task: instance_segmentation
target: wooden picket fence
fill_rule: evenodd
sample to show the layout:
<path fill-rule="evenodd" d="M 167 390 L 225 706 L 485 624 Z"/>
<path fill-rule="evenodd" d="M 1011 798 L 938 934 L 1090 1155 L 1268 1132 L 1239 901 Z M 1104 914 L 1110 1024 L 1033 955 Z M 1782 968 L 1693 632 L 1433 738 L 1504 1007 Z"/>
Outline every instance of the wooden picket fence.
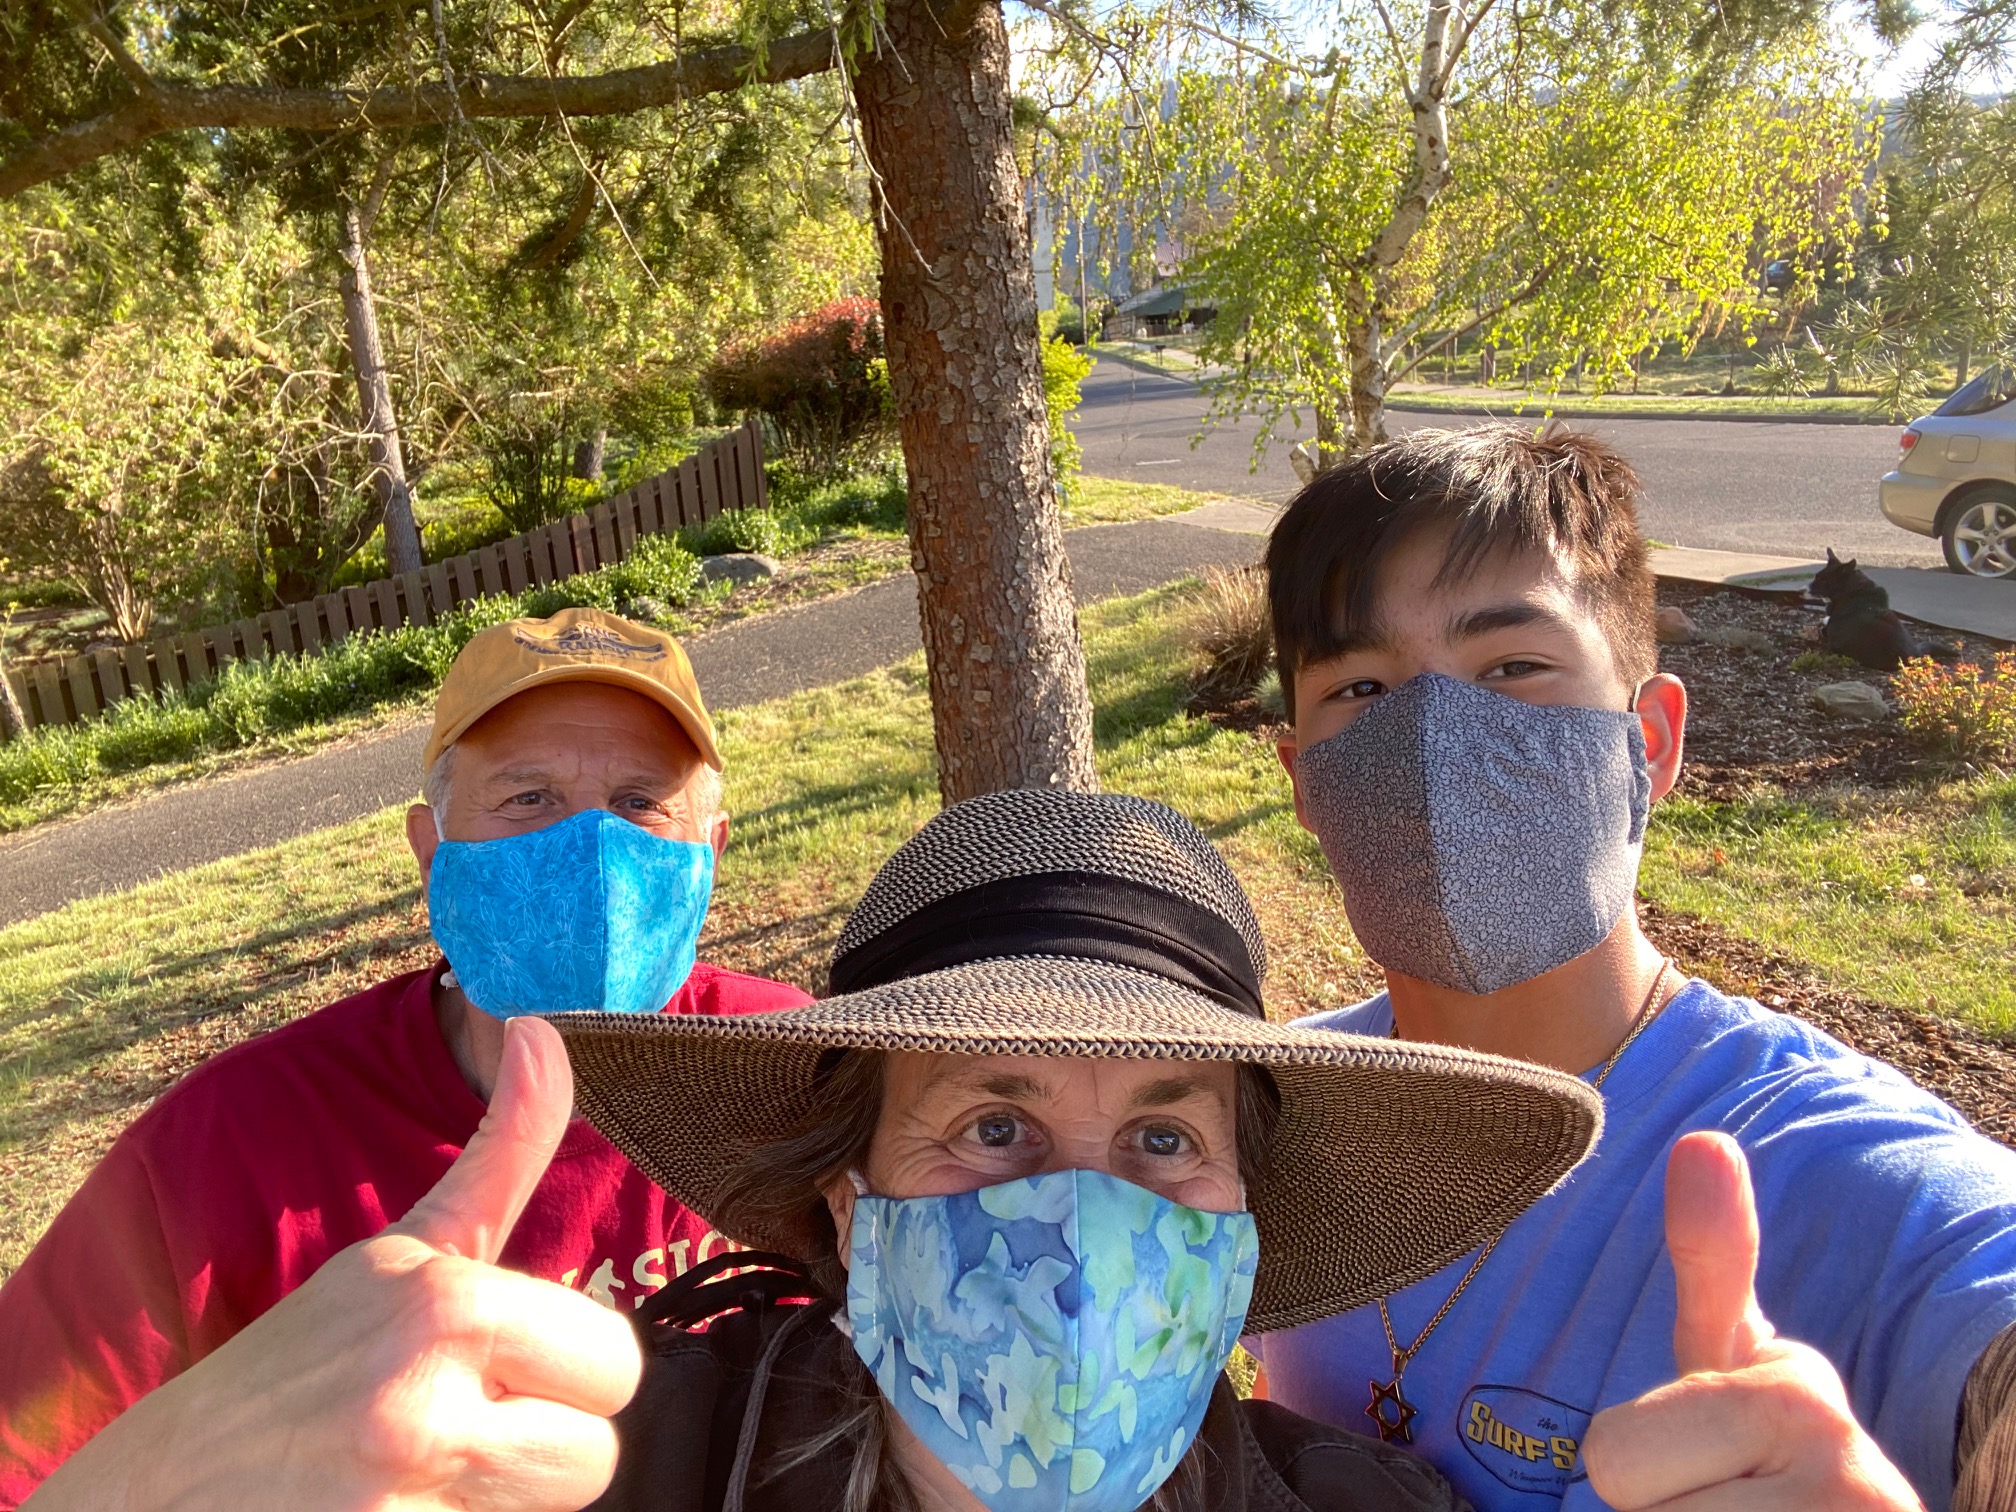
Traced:
<path fill-rule="evenodd" d="M 760 428 L 753 419 L 670 469 L 588 510 L 534 531 L 396 577 L 341 589 L 280 610 L 143 644 L 12 666 L 7 675 L 32 727 L 85 721 L 124 699 L 180 689 L 213 676 L 231 661 L 285 653 L 312 653 L 360 632 L 429 623 L 455 606 L 485 594 L 516 593 L 624 560 L 641 538 L 708 521 L 729 510 L 768 506 Z"/>

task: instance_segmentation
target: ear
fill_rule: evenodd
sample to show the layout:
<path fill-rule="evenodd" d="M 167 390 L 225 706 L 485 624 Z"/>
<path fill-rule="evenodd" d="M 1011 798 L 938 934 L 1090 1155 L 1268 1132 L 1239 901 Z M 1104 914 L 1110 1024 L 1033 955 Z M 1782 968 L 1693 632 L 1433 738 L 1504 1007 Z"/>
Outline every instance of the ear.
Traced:
<path fill-rule="evenodd" d="M 710 824 L 707 840 L 713 850 L 716 863 L 718 864 L 725 850 L 729 838 L 730 816 L 724 811 L 717 811 Z"/>
<path fill-rule="evenodd" d="M 1682 768 L 1687 701 L 1686 690 L 1680 680 L 1671 674 L 1659 673 L 1648 679 L 1641 686 L 1634 702 L 1634 710 L 1639 716 L 1645 741 L 1652 799 L 1656 801 L 1667 795 L 1677 783 Z"/>
<path fill-rule="evenodd" d="M 1299 824 L 1305 829 L 1309 828 L 1297 774 L 1298 745 L 1292 737 L 1276 742 L 1277 758 L 1290 779 L 1296 816 Z"/>
<path fill-rule="evenodd" d="M 435 822 L 434 811 L 426 803 L 416 803 L 409 806 L 405 818 L 405 837 L 418 866 L 424 899 L 426 895 L 432 862 L 440 841 L 440 835 Z"/>
<path fill-rule="evenodd" d="M 1829 566 L 1837 563 L 1838 559 L 1834 551 L 1831 546 L 1826 549 L 1826 559 Z"/>
<path fill-rule="evenodd" d="M 848 1269 L 851 1227 L 856 1195 L 851 1173 L 843 1173 L 821 1191 L 835 1228 L 837 1257 L 842 1270 Z"/>

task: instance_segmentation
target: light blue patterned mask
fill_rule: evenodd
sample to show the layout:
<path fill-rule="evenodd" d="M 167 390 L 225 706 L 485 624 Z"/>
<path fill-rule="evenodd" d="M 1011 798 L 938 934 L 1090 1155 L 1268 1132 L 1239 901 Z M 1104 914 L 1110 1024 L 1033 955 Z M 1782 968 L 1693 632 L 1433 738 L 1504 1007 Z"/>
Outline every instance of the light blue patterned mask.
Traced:
<path fill-rule="evenodd" d="M 711 891 L 714 856 L 710 845 L 659 837 L 605 809 L 585 810 L 538 831 L 488 841 L 440 843 L 431 862 L 428 896 L 431 929 L 466 997 L 495 1018 L 585 1010 L 644 1013 L 659 1011 L 690 974 Z"/>
<path fill-rule="evenodd" d="M 857 1197 L 849 1237 L 848 1315 L 855 1349 L 874 1374 L 880 1390 L 918 1437 L 992 1512 L 1134 1512 L 1170 1475 L 1194 1439 L 1249 1307 L 1258 1256 L 1257 1232 L 1251 1214 L 1198 1212 L 1105 1173 L 1068 1169 L 949 1196 L 908 1199 Z"/>

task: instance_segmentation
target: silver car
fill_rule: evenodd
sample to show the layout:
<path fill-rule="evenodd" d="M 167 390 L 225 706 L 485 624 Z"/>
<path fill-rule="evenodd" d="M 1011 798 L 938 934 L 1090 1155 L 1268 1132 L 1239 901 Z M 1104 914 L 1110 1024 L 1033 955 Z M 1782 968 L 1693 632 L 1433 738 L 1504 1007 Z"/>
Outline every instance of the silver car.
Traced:
<path fill-rule="evenodd" d="M 2016 577 L 2016 368 L 1990 366 L 1957 391 L 1930 415 L 1912 422 L 1900 438 L 1902 453 L 1897 467 L 1882 478 L 1879 497 L 1883 516 L 1902 528 L 1939 539 L 1951 571 L 1994 579 Z"/>

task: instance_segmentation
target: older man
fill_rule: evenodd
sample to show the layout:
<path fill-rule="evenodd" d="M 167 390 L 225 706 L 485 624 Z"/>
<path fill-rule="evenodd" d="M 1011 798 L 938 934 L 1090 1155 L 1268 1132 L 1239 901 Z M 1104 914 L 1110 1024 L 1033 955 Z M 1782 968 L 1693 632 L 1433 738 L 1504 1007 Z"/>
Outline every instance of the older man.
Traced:
<path fill-rule="evenodd" d="M 684 652 L 669 635 L 590 609 L 493 626 L 463 649 L 442 688 L 425 757 L 424 801 L 408 810 L 407 829 L 443 962 L 394 978 L 227 1052 L 181 1081 L 121 1136 L 0 1294 L 0 1509 L 12 1509 L 77 1448 L 139 1398 L 210 1354 L 348 1246 L 379 1232 L 432 1189 L 475 1133 L 498 1077 L 509 1017 L 580 1008 L 723 1015 L 797 1006 L 809 1000 L 797 989 L 695 962 L 694 949 L 726 831 L 714 732 Z M 718 1234 L 656 1187 L 583 1121 L 569 1125 L 500 1257 L 506 1268 L 566 1285 L 626 1312 L 723 1242 Z"/>

